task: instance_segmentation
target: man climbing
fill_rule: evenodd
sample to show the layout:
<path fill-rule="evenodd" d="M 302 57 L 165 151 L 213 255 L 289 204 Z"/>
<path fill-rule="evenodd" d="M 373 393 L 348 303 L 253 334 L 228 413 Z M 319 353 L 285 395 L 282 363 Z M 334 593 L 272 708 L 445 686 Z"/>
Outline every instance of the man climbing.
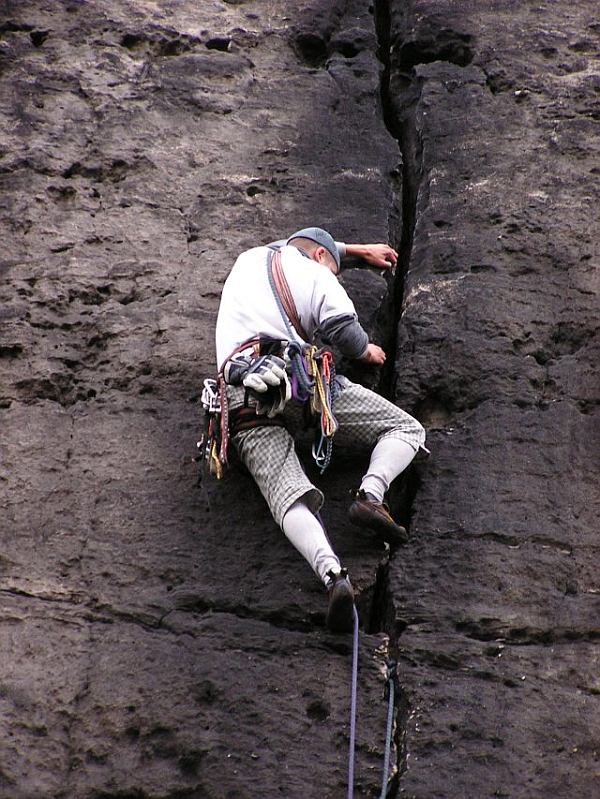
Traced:
<path fill-rule="evenodd" d="M 278 525 L 330 591 L 326 625 L 334 632 L 352 630 L 354 596 L 351 584 L 316 515 L 323 502 L 323 494 L 308 479 L 298 459 L 289 426 L 298 423 L 305 394 L 298 384 L 298 358 L 305 358 L 315 338 L 337 347 L 345 356 L 368 364 L 383 365 L 386 356 L 382 348 L 370 341 L 359 321 L 352 301 L 336 277 L 343 255 L 358 255 L 371 265 L 386 268 L 396 262 L 397 254 L 389 245 L 347 245 L 336 243 L 327 231 L 314 227 L 297 231 L 288 240 L 250 249 L 239 256 L 224 285 L 216 328 L 217 363 L 227 387 L 231 436 L 241 459 L 258 485 Z M 406 531 L 392 519 L 383 498 L 393 479 L 406 469 L 426 439 L 420 423 L 383 397 L 339 375 L 331 383 L 332 408 L 327 405 L 327 391 L 323 393 L 322 412 L 335 430 L 336 441 L 373 447 L 369 466 L 349 508 L 349 519 L 360 527 L 369 529 L 391 545 L 407 541 Z"/>

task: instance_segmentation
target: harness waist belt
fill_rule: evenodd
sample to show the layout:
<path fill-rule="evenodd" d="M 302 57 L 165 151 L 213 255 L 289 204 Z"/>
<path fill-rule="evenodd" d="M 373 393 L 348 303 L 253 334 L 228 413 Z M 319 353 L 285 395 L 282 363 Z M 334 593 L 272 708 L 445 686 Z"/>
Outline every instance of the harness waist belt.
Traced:
<path fill-rule="evenodd" d="M 254 407 L 248 407 L 242 406 L 229 411 L 229 431 L 231 437 L 254 428 L 272 426 L 286 427 L 285 421 L 281 415 L 274 416 L 273 418 L 263 415 L 258 415 Z"/>

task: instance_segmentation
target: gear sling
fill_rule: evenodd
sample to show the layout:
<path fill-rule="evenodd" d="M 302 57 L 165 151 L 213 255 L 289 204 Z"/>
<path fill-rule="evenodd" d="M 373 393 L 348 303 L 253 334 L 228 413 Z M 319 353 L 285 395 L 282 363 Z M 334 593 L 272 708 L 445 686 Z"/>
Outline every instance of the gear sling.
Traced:
<path fill-rule="evenodd" d="M 251 389 L 246 389 L 244 405 L 229 411 L 224 370 L 230 359 L 241 353 L 249 353 L 249 363 L 256 363 L 257 359 L 282 354 L 291 371 L 291 397 L 298 402 L 307 404 L 311 416 L 320 419 L 312 449 L 313 457 L 322 474 L 331 460 L 333 437 L 339 426 L 333 412 L 335 370 L 333 355 L 329 350 L 296 341 L 297 336 L 305 342 L 310 340 L 302 325 L 294 300 L 282 267 L 280 250 L 269 249 L 267 261 L 269 284 L 289 337 L 285 342 L 262 338 L 251 339 L 241 344 L 228 356 L 215 379 L 209 378 L 204 380 L 201 402 L 204 410 L 204 432 L 198 444 L 199 454 L 197 458 L 209 473 L 220 479 L 228 463 L 228 449 L 230 437 L 259 426 L 286 426 L 280 412 L 286 402 L 280 398 L 272 407 L 264 404 L 264 397 Z M 258 401 L 256 407 L 248 405 L 249 394 Z"/>

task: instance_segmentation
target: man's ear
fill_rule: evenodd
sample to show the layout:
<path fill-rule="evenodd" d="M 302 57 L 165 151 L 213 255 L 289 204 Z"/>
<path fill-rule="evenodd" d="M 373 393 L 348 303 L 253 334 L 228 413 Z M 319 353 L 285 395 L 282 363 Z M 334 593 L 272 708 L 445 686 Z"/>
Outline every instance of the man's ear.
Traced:
<path fill-rule="evenodd" d="M 321 263 L 326 263 L 328 252 L 323 246 L 318 246 L 313 254 L 314 259 Z"/>

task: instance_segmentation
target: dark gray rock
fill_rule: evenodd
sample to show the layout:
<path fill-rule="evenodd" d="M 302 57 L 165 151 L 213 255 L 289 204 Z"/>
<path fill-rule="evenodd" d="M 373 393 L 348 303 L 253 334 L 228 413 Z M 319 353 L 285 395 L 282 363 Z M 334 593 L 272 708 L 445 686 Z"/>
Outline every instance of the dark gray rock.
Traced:
<path fill-rule="evenodd" d="M 459 12 L 421 1 L 408 11 L 393 9 L 390 102 L 408 158 L 404 166 L 414 208 L 404 243 L 411 248 L 398 333 L 396 398 L 414 409 L 429 429 L 430 459 L 419 467 L 412 508 L 412 547 L 391 564 L 390 573 L 402 675 L 409 705 L 400 796 L 593 796 L 598 743 L 597 684 L 589 669 L 598 643 L 597 526 L 598 494 L 593 463 L 598 444 L 598 386 L 593 366 L 597 358 L 597 240 L 589 226 L 599 193 L 592 177 L 599 165 L 596 80 L 600 69 L 592 5 L 526 8 L 469 3 Z"/>
<path fill-rule="evenodd" d="M 213 328 L 222 284 L 238 251 L 306 224 L 328 225 L 341 240 L 386 240 L 392 192 L 386 171 L 398 161 L 397 145 L 382 125 L 377 102 L 381 66 L 375 55 L 372 17 L 361 8 L 322 9 L 329 51 L 318 69 L 299 57 L 294 43 L 302 21 L 283 4 L 213 4 L 199 12 L 197 3 L 132 4 L 108 1 L 100 3 L 10 3 L 2 31 L 2 227 L 2 482 L 4 498 L 0 576 L 4 662 L 0 683 L 3 737 L 9 745 L 0 770 L 0 795 L 8 797 L 337 796 L 346 790 L 351 642 L 325 632 L 325 592 L 276 527 L 249 477 L 234 469 L 223 482 L 196 486 L 195 443 L 202 429 L 198 398 L 202 378 L 214 371 Z M 370 610 L 384 550 L 346 529 L 347 489 L 357 482 L 365 462 L 338 453 L 338 470 L 323 482 L 331 500 L 324 514 L 336 545 L 352 571 L 365 628 L 361 649 L 356 781 L 359 792 L 372 796 L 379 790 L 385 717 L 384 670 L 388 639 Z M 388 286 L 378 275 L 360 275 L 374 286 L 380 299 Z M 378 301 L 367 296 L 368 316 L 375 323 Z"/>
<path fill-rule="evenodd" d="M 324 591 L 273 523 L 249 476 L 235 466 L 222 481 L 196 485 L 195 443 L 202 427 L 198 399 L 202 378 L 214 371 L 213 330 L 222 285 L 238 251 L 307 224 L 322 224 L 343 241 L 390 240 L 403 251 L 396 277 L 354 268 L 342 275 L 366 326 L 390 354 L 382 374 L 353 371 L 352 376 L 387 392 L 426 423 L 432 455 L 415 466 L 393 493 L 394 508 L 411 529 L 411 543 L 391 555 L 346 526 L 347 491 L 362 475 L 364 456 L 337 448 L 331 470 L 320 480 L 328 499 L 324 515 L 331 537 L 353 576 L 362 624 L 355 796 L 380 796 L 385 715 L 384 666 L 389 653 L 398 659 L 400 685 L 389 796 L 592 796 L 598 745 L 597 428 L 597 253 L 599 36 L 592 0 L 543 6 L 417 3 L 260 3 L 247 0 L 148 3 L 9 0 L 0 18 L 0 217 L 1 221 L 0 384 L 2 514 L 0 528 L 1 735 L 0 796 L 10 799 L 140 797 L 339 797 L 346 794 L 351 641 L 326 633 Z"/>

